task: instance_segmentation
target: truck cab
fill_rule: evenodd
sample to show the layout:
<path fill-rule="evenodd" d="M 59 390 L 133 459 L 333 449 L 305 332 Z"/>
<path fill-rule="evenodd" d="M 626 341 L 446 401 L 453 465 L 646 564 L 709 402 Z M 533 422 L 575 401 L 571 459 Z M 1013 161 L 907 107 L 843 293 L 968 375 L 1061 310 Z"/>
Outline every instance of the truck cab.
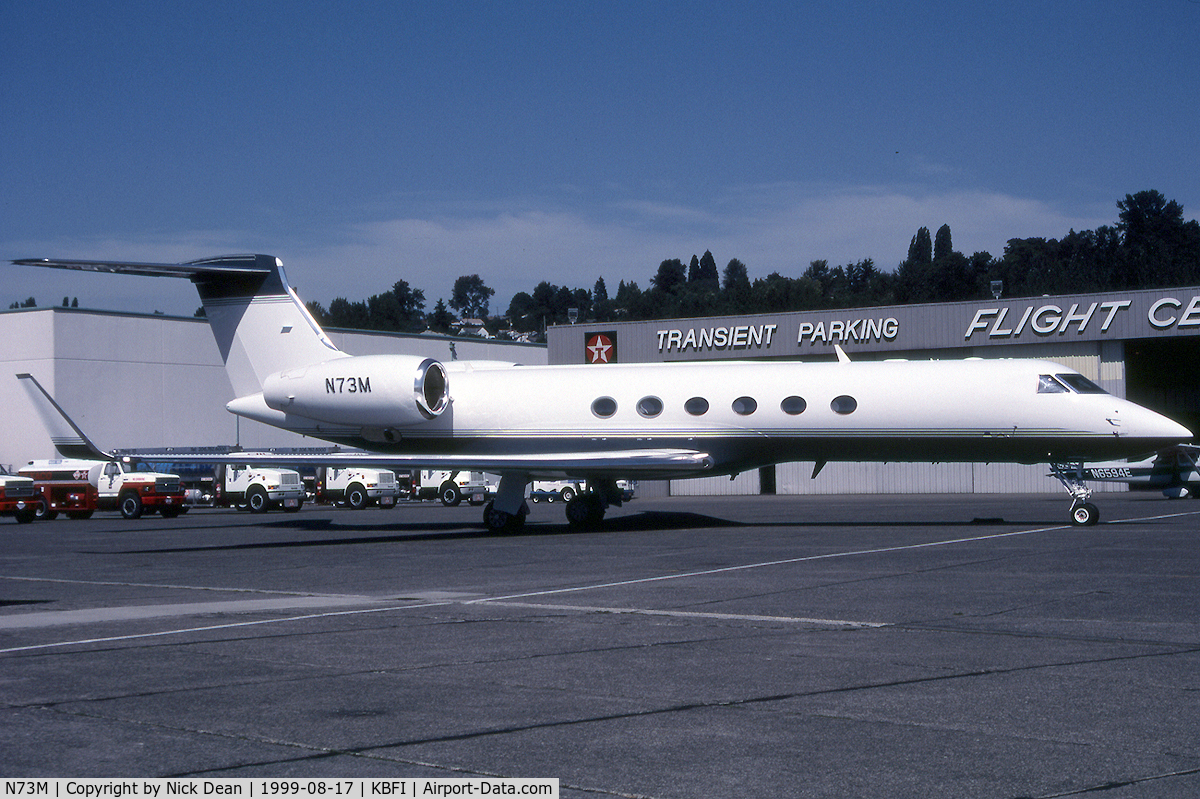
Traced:
<path fill-rule="evenodd" d="M 365 467 L 318 467 L 316 471 L 316 501 L 321 503 L 338 504 L 357 510 L 373 505 L 386 508 L 394 507 L 400 494 L 400 490 L 395 473 L 389 470 Z"/>
<path fill-rule="evenodd" d="M 13 516 L 18 523 L 26 523 L 35 520 L 40 503 L 33 480 L 27 477 L 0 473 L 0 516 Z"/>
<path fill-rule="evenodd" d="M 456 507 L 464 498 L 472 505 L 481 505 L 496 493 L 497 480 L 495 476 L 483 472 L 423 470 L 419 473 L 419 486 L 413 489 L 417 498 L 424 499 L 438 498 L 446 507 Z"/>
<path fill-rule="evenodd" d="M 305 497 L 305 489 L 299 472 L 292 469 L 254 466 L 243 463 L 217 464 L 215 472 L 214 491 L 214 504 L 245 508 L 254 513 L 264 513 L 272 508 L 281 507 L 287 512 L 296 512 L 302 507 Z"/>

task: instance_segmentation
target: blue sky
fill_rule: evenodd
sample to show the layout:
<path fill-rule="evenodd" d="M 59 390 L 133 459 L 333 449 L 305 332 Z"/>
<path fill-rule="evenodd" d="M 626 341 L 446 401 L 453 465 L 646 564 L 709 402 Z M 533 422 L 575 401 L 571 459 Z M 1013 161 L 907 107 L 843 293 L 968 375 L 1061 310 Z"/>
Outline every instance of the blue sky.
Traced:
<path fill-rule="evenodd" d="M 611 294 L 623 278 L 646 288 L 660 261 L 712 251 L 720 268 L 736 256 L 753 277 L 801 274 L 813 258 L 839 265 L 870 257 L 884 270 L 898 265 L 916 228 L 951 225 L 956 250 L 1000 254 L 1009 237 L 1052 236 L 1117 221 L 1116 201 L 1142 189 L 1157 189 L 1195 218 L 1200 204 L 1200 159 L 1195 102 L 1200 81 L 1200 1 L 1060 2 L 794 3 L 282 2 L 194 3 L 5 1 L 0 18 L 0 259 L 44 257 L 179 261 L 238 251 L 279 255 L 303 299 L 364 299 L 403 279 L 424 292 L 430 309 L 460 275 L 479 273 L 496 292 L 493 314 L 541 281 L 589 289 L 603 275 Z M 0 308 L 31 295 L 48 306 L 71 294 L 84 306 L 191 314 L 199 302 L 185 281 L 82 275 L 2 265 Z"/>

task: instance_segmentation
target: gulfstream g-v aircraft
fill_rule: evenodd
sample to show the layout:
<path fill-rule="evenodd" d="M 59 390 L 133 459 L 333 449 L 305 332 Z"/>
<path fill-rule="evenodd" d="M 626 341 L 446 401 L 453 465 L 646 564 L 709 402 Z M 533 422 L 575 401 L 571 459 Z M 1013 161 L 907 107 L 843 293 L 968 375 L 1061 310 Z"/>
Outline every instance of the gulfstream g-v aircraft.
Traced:
<path fill-rule="evenodd" d="M 620 503 L 616 478 L 678 478 L 733 474 L 781 462 L 814 461 L 818 471 L 826 461 L 1066 463 L 1131 456 L 1191 439 L 1191 431 L 1159 414 L 1109 394 L 1077 372 L 1052 362 L 1033 360 L 982 360 L 910 362 L 727 362 L 534 366 L 482 361 L 442 362 L 408 354 L 353 356 L 337 349 L 290 287 L 279 258 L 245 254 L 174 264 L 22 259 L 15 264 L 188 278 L 197 286 L 236 396 L 227 409 L 243 417 L 366 452 L 311 456 L 311 461 L 330 465 L 341 460 L 400 468 L 456 468 L 500 473 L 499 491 L 484 513 L 485 526 L 496 531 L 519 529 L 526 515 L 525 486 L 533 479 L 585 478 L 591 488 L 566 506 L 572 524 L 598 525 L 608 505 Z M 1099 518 L 1088 489 L 1061 468 L 1055 470 L 1072 496 L 1071 520 L 1090 525 Z M 258 457 L 296 463 L 302 456 L 267 455 Z"/>

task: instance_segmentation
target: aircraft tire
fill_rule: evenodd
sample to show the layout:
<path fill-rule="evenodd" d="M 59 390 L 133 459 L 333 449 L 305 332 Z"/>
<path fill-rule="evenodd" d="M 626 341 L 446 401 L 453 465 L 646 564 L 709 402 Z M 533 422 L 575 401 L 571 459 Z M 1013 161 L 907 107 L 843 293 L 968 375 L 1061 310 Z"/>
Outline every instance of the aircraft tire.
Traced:
<path fill-rule="evenodd" d="M 605 510 L 597 494 L 579 494 L 566 505 L 566 516 L 571 529 L 584 530 L 594 530 L 600 527 L 603 521 Z"/>
<path fill-rule="evenodd" d="M 1093 503 L 1080 503 L 1072 508 L 1071 513 L 1071 521 L 1074 526 L 1092 526 L 1097 524 L 1099 520 L 1099 514 L 1098 509 Z"/>
<path fill-rule="evenodd" d="M 486 505 L 483 514 L 484 525 L 489 532 L 495 534 L 514 534 L 523 529 L 527 515 L 523 512 L 512 514 L 494 509 L 494 501 L 489 501 Z"/>

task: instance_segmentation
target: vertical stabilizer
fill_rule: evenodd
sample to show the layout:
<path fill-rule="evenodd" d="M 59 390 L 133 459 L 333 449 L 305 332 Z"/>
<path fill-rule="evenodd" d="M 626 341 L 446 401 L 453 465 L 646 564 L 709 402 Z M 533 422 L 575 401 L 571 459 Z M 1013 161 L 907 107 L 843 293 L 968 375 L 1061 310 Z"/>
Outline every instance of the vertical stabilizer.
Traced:
<path fill-rule="evenodd" d="M 198 289 L 207 317 L 236 396 L 241 397 L 259 392 L 266 377 L 282 370 L 321 362 L 344 356 L 323 331 L 288 283 L 281 262 L 272 256 L 256 255 L 218 258 L 192 262 L 187 266 L 203 267 L 192 278 Z M 221 267 L 244 264 L 253 259 L 255 271 L 226 272 Z"/>
<path fill-rule="evenodd" d="M 189 278 L 196 284 L 236 397 L 259 393 L 267 376 L 283 370 L 322 362 L 345 356 L 330 340 L 287 282 L 281 261 L 272 255 L 224 256 L 179 264 L 41 259 L 14 260 L 14 264 L 86 271 L 109 272 L 149 276 Z"/>

